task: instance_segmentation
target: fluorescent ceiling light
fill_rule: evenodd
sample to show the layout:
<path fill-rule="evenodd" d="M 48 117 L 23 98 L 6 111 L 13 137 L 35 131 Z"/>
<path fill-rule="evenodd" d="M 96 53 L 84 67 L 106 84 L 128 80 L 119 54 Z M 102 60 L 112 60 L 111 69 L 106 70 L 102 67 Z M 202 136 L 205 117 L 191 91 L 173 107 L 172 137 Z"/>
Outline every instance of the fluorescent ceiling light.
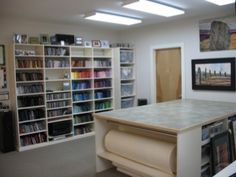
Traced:
<path fill-rule="evenodd" d="M 215 4 L 219 6 L 226 5 L 228 4 L 235 3 L 235 0 L 205 0 L 211 3 Z"/>
<path fill-rule="evenodd" d="M 158 2 L 151 1 L 145 0 L 134 0 L 130 2 L 132 3 L 125 3 L 123 6 L 123 7 L 128 8 L 135 10 L 141 11 L 157 15 L 159 15 L 167 17 L 183 14 L 184 14 L 184 11 L 167 5 L 158 3 Z"/>
<path fill-rule="evenodd" d="M 137 19 L 123 16 L 111 14 L 100 12 L 97 12 L 93 13 L 85 17 L 85 19 L 97 21 L 99 21 L 111 23 L 126 25 L 132 25 L 137 24 L 143 22 L 139 19 Z"/>

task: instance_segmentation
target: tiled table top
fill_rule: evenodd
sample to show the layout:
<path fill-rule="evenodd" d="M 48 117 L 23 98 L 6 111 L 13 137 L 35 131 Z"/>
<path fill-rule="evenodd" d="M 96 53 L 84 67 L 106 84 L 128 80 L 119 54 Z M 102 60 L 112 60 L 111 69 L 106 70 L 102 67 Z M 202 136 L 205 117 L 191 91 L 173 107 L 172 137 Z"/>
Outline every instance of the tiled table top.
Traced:
<path fill-rule="evenodd" d="M 236 114 L 236 103 L 220 102 L 209 101 L 197 100 L 183 99 L 185 100 L 179 100 L 161 103 L 143 106 L 125 109 L 123 109 L 106 112 L 94 114 L 95 118 L 108 120 L 122 123 L 130 125 L 140 126 L 145 128 L 160 129 L 176 133 L 183 131 L 196 126 L 199 126 Z"/>

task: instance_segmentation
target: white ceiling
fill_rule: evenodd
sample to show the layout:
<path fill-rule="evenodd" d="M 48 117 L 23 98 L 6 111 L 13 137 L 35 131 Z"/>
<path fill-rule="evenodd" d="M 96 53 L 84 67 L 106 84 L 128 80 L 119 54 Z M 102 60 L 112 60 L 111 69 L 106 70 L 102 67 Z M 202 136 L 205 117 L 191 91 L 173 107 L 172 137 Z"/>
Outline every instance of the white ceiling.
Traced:
<path fill-rule="evenodd" d="M 21 19 L 37 21 L 44 22 L 56 23 L 71 24 L 75 24 L 79 25 L 81 24 L 88 25 L 92 27 L 104 27 L 109 29 L 120 30 L 124 29 L 137 27 L 146 25 L 159 23 L 165 21 L 169 21 L 176 20 L 198 16 L 205 16 L 206 18 L 213 13 L 215 14 L 219 13 L 227 12 L 230 14 L 234 14 L 234 4 L 223 6 L 222 7 L 209 3 L 204 0 L 160 0 L 160 2 L 164 2 L 175 6 L 185 10 L 186 14 L 168 18 L 149 14 L 135 11 L 120 7 L 123 0 L 0 0 L 0 17 L 7 18 Z M 143 23 L 128 27 L 126 26 L 89 21 L 83 19 L 83 15 L 90 12 L 96 10 L 119 14 L 141 18 L 143 21 Z"/>

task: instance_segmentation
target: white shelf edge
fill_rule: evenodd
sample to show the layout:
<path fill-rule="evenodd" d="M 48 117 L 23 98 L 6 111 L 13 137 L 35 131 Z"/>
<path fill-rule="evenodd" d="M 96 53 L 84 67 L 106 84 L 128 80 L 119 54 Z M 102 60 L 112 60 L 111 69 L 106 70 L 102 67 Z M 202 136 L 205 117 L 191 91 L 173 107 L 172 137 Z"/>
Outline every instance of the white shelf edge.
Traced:
<path fill-rule="evenodd" d="M 112 106 L 111 108 L 99 109 L 95 109 L 95 112 L 98 112 L 110 110 L 114 109 Z"/>
<path fill-rule="evenodd" d="M 47 92 L 45 93 L 47 94 L 60 93 L 71 92 L 71 90 L 59 90 L 55 91 Z"/>
<path fill-rule="evenodd" d="M 50 117 L 47 116 L 47 119 L 50 120 L 59 118 L 64 117 L 69 117 L 73 115 L 71 114 L 64 114 L 66 115 L 62 115 Z"/>
<path fill-rule="evenodd" d="M 45 82 L 57 82 L 70 81 L 70 79 L 49 79 L 45 80 Z"/>
<path fill-rule="evenodd" d="M 27 58 L 31 58 L 34 57 L 32 58 L 40 57 L 44 57 L 44 55 L 15 55 L 16 60 L 18 57 L 23 58 L 23 57 Z"/>
<path fill-rule="evenodd" d="M 89 88 L 87 89 L 82 89 L 72 90 L 72 92 L 76 92 L 85 91 L 92 91 L 93 89 L 94 88 Z"/>
<path fill-rule="evenodd" d="M 31 132 L 25 133 L 20 133 L 19 137 L 20 135 L 20 137 L 25 136 L 36 134 L 46 132 L 48 131 L 45 129 L 41 130 L 39 130 Z"/>
<path fill-rule="evenodd" d="M 61 70 L 59 69 L 63 70 L 67 70 L 65 69 L 69 70 L 71 68 L 69 67 L 45 67 L 45 70 Z"/>
<path fill-rule="evenodd" d="M 29 123 L 33 122 L 44 121 L 47 119 L 45 118 L 38 118 L 40 119 L 35 119 L 22 121 L 19 121 L 19 124 Z"/>
<path fill-rule="evenodd" d="M 77 103 L 81 103 L 90 102 L 94 101 L 94 99 L 88 99 L 90 100 L 85 100 L 77 101 L 73 101 L 73 104 Z"/>
<path fill-rule="evenodd" d="M 75 58 L 93 58 L 92 54 L 91 56 L 89 55 L 73 55 L 72 53 L 71 57 L 72 59 Z"/>
<path fill-rule="evenodd" d="M 88 122 L 74 123 L 73 126 L 77 126 L 89 124 L 92 124 L 96 121 L 88 121 Z"/>
<path fill-rule="evenodd" d="M 18 107 L 17 110 L 21 110 L 30 109 L 45 108 L 45 105 L 39 105 L 35 106 L 23 107 Z"/>
<path fill-rule="evenodd" d="M 43 80 L 34 80 L 30 81 L 16 81 L 16 84 L 22 84 L 27 83 L 25 84 L 32 83 L 41 83 L 45 81 Z"/>
<path fill-rule="evenodd" d="M 99 90 L 108 89 L 112 89 L 114 87 L 100 87 L 98 88 L 94 88 L 94 90 Z"/>
<path fill-rule="evenodd" d="M 93 110 L 89 111 L 87 111 L 75 113 L 71 113 L 74 115 L 80 115 L 89 113 L 93 113 L 95 111 Z"/>
<path fill-rule="evenodd" d="M 94 80 L 98 80 L 107 79 L 112 79 L 112 77 L 94 77 Z"/>
<path fill-rule="evenodd" d="M 16 95 L 17 97 L 22 96 L 26 96 L 39 95 L 43 95 L 45 93 L 43 92 L 39 92 L 37 93 L 32 93 L 18 94 Z"/>
<path fill-rule="evenodd" d="M 43 57 L 48 58 L 69 58 L 71 56 L 67 55 L 64 56 L 60 55 L 46 55 Z"/>
<path fill-rule="evenodd" d="M 92 76 L 91 78 L 71 78 L 72 81 L 76 81 L 87 80 L 93 80 Z"/>
<path fill-rule="evenodd" d="M 54 102 L 63 101 L 67 101 L 72 99 L 70 98 L 60 98 L 62 99 L 58 99 L 46 100 L 47 103 Z"/>
<path fill-rule="evenodd" d="M 121 96 L 121 98 L 122 98 L 135 97 L 136 95 L 137 94 L 133 94 L 129 95 Z"/>
<path fill-rule="evenodd" d="M 108 100 L 115 99 L 112 97 L 106 97 L 108 98 L 104 98 L 96 99 L 95 97 L 94 101 L 99 101 Z"/>
<path fill-rule="evenodd" d="M 94 66 L 94 69 L 112 69 L 112 67 L 111 66 L 107 66 L 106 68 L 106 66 L 104 67 Z"/>
<path fill-rule="evenodd" d="M 67 120 L 71 120 L 72 122 L 73 118 L 71 117 L 69 118 L 67 118 L 55 120 L 48 121 L 48 124 L 58 122 L 66 121 Z"/>
<path fill-rule="evenodd" d="M 29 70 L 43 70 L 45 68 L 16 68 L 16 71 L 20 71 Z"/>
<path fill-rule="evenodd" d="M 72 106 L 70 105 L 67 106 L 59 107 L 47 108 L 47 111 L 55 110 L 59 109 L 72 108 Z"/>
<path fill-rule="evenodd" d="M 21 152 L 24 151 L 38 148 L 47 146 L 52 145 L 58 144 L 61 143 L 70 141 L 79 139 L 88 137 L 96 135 L 95 134 L 95 132 L 91 132 L 87 133 L 79 135 L 73 135 L 73 137 L 70 137 L 58 140 L 45 142 L 35 144 L 31 145 L 23 146 L 19 147 L 19 151 Z"/>
<path fill-rule="evenodd" d="M 207 139 L 203 141 L 202 141 L 201 145 L 203 146 L 209 143 L 210 143 L 210 138 Z"/>
<path fill-rule="evenodd" d="M 71 67 L 72 70 L 82 70 L 89 69 L 93 69 L 93 67 Z"/>

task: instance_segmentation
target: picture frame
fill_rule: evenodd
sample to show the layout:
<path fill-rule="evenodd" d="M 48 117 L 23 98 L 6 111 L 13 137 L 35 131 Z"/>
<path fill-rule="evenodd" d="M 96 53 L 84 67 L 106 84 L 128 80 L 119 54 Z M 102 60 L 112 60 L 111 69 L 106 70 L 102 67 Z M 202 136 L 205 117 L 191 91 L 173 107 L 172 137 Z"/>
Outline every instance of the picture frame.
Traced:
<path fill-rule="evenodd" d="M 195 90 L 208 90 L 229 91 L 235 91 L 235 58 L 233 57 L 227 57 L 225 58 L 218 58 L 198 59 L 193 59 L 191 65 L 192 63 L 192 89 Z"/>
<path fill-rule="evenodd" d="M 217 173 L 223 169 L 227 166 L 232 162 L 232 152 L 231 148 L 230 135 L 228 131 L 226 131 L 224 132 L 214 136 L 215 137 L 211 138 L 212 156 L 211 154 L 212 160 L 212 169 L 213 175 Z"/>
<path fill-rule="evenodd" d="M 100 40 L 101 46 L 101 48 L 109 48 L 109 41 L 105 40 Z"/>
<path fill-rule="evenodd" d="M 99 40 L 92 40 L 92 46 L 95 47 L 101 47 L 101 41 Z"/>
<path fill-rule="evenodd" d="M 22 34 L 21 37 L 21 43 L 23 44 L 27 44 L 28 42 L 28 35 L 24 34 Z"/>
<path fill-rule="evenodd" d="M 51 35 L 53 36 L 50 36 L 50 44 L 53 45 L 57 45 L 58 43 L 57 39 L 55 35 Z"/>
<path fill-rule="evenodd" d="M 43 44 L 49 44 L 50 43 L 50 39 L 48 34 L 40 34 L 40 43 Z"/>
<path fill-rule="evenodd" d="M 218 51 L 227 50 L 234 50 L 236 49 L 236 45 L 234 41 L 234 37 L 236 34 L 236 27 L 235 29 L 236 21 L 236 17 L 234 16 L 226 16 L 222 17 L 209 19 L 204 19 L 199 21 L 199 36 L 200 42 L 199 40 L 200 48 L 200 52 Z M 218 37 L 220 34 L 221 38 Z"/>
<path fill-rule="evenodd" d="M 5 65 L 5 46 L 2 44 L 0 44 L 0 65 Z"/>
<path fill-rule="evenodd" d="M 28 42 L 28 35 L 26 34 L 20 34 L 16 33 L 15 35 L 14 33 L 14 42 L 17 44 L 27 44 Z"/>
<path fill-rule="evenodd" d="M 75 36 L 75 45 L 79 46 L 83 46 L 83 38 L 79 36 Z"/>
<path fill-rule="evenodd" d="M 28 41 L 30 45 L 31 44 L 39 44 L 40 42 L 39 37 L 35 36 L 30 36 Z"/>
<path fill-rule="evenodd" d="M 84 47 L 88 47 L 86 48 L 92 47 L 92 42 L 90 41 L 84 41 Z"/>

